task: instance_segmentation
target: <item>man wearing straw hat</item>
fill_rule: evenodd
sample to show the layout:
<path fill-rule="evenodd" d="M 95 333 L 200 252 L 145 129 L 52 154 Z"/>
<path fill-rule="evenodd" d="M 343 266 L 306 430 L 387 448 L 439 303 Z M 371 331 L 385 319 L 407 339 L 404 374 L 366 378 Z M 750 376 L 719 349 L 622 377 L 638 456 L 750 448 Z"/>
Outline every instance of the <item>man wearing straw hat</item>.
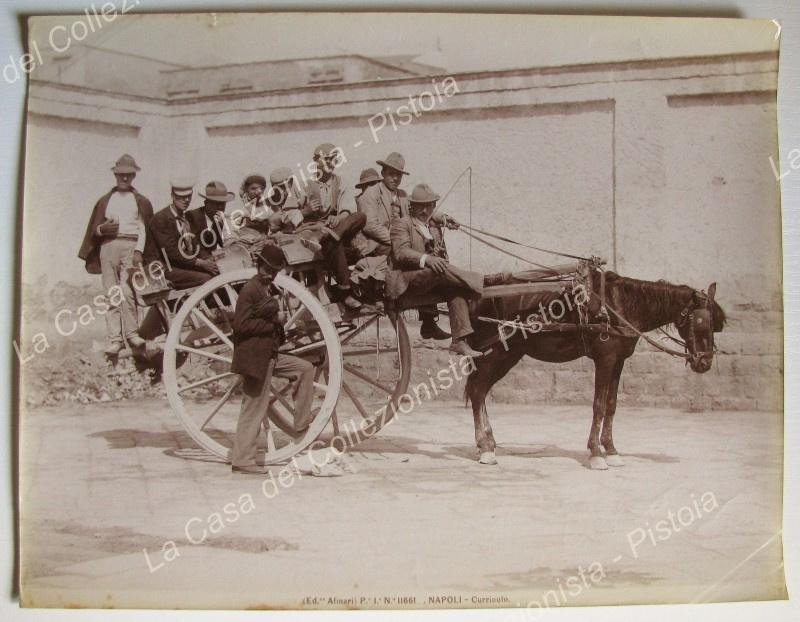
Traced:
<path fill-rule="evenodd" d="M 142 263 L 146 240 L 146 227 L 153 215 L 152 205 L 148 199 L 136 191 L 131 183 L 140 169 L 131 155 L 123 154 L 112 168 L 116 181 L 115 186 L 98 200 L 94 207 L 78 256 L 84 260 L 87 272 L 102 275 L 102 284 L 106 294 L 111 299 L 117 298 L 108 294 L 109 288 L 120 287 L 124 296 L 119 306 L 111 306 L 106 315 L 108 339 L 106 354 L 116 355 L 123 349 L 125 339 L 131 347 L 141 346 L 144 342 L 137 333 L 137 326 L 133 294 L 127 282 L 127 272 Z"/>

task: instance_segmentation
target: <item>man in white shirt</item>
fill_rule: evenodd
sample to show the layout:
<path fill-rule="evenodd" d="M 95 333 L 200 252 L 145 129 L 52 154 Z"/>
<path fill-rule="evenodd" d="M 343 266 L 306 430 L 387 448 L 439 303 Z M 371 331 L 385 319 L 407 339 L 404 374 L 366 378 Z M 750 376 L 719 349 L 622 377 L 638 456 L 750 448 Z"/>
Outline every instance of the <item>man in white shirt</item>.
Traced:
<path fill-rule="evenodd" d="M 145 342 L 137 333 L 137 321 L 134 298 L 128 282 L 128 272 L 142 263 L 146 237 L 146 227 L 153 214 L 151 202 L 133 188 L 132 182 L 140 168 L 131 155 L 123 154 L 112 169 L 116 179 L 116 185 L 95 204 L 79 254 L 86 264 L 86 268 L 89 273 L 102 275 L 102 284 L 108 299 L 117 299 L 108 290 L 119 286 L 123 294 L 122 304 L 110 307 L 106 315 L 108 342 L 105 352 L 110 356 L 116 355 L 124 348 L 125 340 L 132 347 L 142 346 Z"/>

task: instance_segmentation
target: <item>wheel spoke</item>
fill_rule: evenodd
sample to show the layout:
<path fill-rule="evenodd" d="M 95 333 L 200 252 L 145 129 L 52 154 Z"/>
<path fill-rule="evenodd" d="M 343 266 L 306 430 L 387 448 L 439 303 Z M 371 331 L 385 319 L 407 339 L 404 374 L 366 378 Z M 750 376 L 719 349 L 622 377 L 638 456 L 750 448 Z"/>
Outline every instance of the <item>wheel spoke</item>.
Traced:
<path fill-rule="evenodd" d="M 197 381 L 189 384 L 182 387 L 177 387 L 177 392 L 181 393 L 194 388 L 234 375 L 232 372 L 224 372 L 224 373 L 213 376 L 203 379 Z"/>
<path fill-rule="evenodd" d="M 388 347 L 386 348 L 364 348 L 364 349 L 348 351 L 344 350 L 342 352 L 342 357 L 350 357 L 370 355 L 390 353 L 396 353 L 396 348 Z"/>
<path fill-rule="evenodd" d="M 203 423 L 200 427 L 201 430 L 204 430 L 206 426 L 222 407 L 230 398 L 233 392 L 241 382 L 241 377 L 238 377 L 231 385 L 222 397 L 217 402 Z"/>
<path fill-rule="evenodd" d="M 353 330 L 349 333 L 347 333 L 340 338 L 341 345 L 344 345 L 354 338 L 356 336 L 365 330 L 377 320 L 379 319 L 380 315 L 373 315 L 369 320 L 365 322 L 361 325 Z"/>
<path fill-rule="evenodd" d="M 288 330 L 299 320 L 302 315 L 307 314 L 311 315 L 304 303 L 301 302 L 300 305 L 296 311 L 294 311 L 290 317 L 284 325 L 284 330 Z"/>
<path fill-rule="evenodd" d="M 182 344 L 178 344 L 175 348 L 177 350 L 199 355 L 202 356 L 230 364 L 232 363 L 232 358 L 223 356 L 213 352 L 210 352 L 190 347 Z"/>
<path fill-rule="evenodd" d="M 192 314 L 196 316 L 209 328 L 230 348 L 233 348 L 233 344 L 229 338 L 210 320 L 206 316 L 195 308 L 191 310 Z"/>
<path fill-rule="evenodd" d="M 351 365 L 344 363 L 343 366 L 346 371 L 358 377 L 365 382 L 374 386 L 380 389 L 391 396 L 393 394 L 393 390 L 389 388 L 370 377 Z"/>
<path fill-rule="evenodd" d="M 351 388 L 348 383 L 343 381 L 342 384 L 342 388 L 353 403 L 363 418 L 365 419 L 369 418 L 369 414 L 367 410 Z"/>

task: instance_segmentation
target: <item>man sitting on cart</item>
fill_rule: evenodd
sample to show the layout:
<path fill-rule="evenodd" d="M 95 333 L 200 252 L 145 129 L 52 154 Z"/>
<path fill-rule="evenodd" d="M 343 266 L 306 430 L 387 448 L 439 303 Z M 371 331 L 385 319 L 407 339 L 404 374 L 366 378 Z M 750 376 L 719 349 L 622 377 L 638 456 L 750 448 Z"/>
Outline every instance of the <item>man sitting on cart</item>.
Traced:
<path fill-rule="evenodd" d="M 171 203 L 153 216 L 147 226 L 146 258 L 148 262 L 159 261 L 164 264 L 166 277 L 176 289 L 185 289 L 201 285 L 218 273 L 218 268 L 212 260 L 198 257 L 193 244 L 194 236 L 186 215 L 193 193 L 193 184 L 177 181 L 171 183 Z"/>
<path fill-rule="evenodd" d="M 272 283 L 275 276 L 287 263 L 283 251 L 275 244 L 266 244 L 257 257 L 258 273 L 245 284 L 238 296 L 233 323 L 233 338 L 234 348 L 231 371 L 242 375 L 244 394 L 231 455 L 232 471 L 238 473 L 261 474 L 268 473 L 267 468 L 256 465 L 257 441 L 270 404 L 270 372 L 278 377 L 294 379 L 294 426 L 297 432 L 303 432 L 312 421 L 314 365 L 303 358 L 277 352 L 283 337 L 283 318 Z"/>
<path fill-rule="evenodd" d="M 364 214 L 337 215 L 325 210 L 318 193 L 309 195 L 299 189 L 289 168 L 281 168 L 272 172 L 270 178 L 272 186 L 266 198 L 275 212 L 269 217 L 269 229 L 272 234 L 283 233 L 298 233 L 312 249 L 321 251 L 327 266 L 336 281 L 334 297 L 352 311 L 362 308 L 362 304 L 351 295 L 350 275 L 345 246 L 363 226 L 366 221 Z"/>
<path fill-rule="evenodd" d="M 449 263 L 446 257 L 441 229 L 428 225 L 439 198 L 428 185 L 423 183 L 416 186 L 409 198 L 408 214 L 393 220 L 390 227 L 391 251 L 389 258 L 389 271 L 386 278 L 386 294 L 393 299 L 406 295 L 413 298 L 418 295 L 436 294 L 447 301 L 450 318 L 452 337 L 450 352 L 472 357 L 481 356 L 481 352 L 471 348 L 465 339 L 473 332 L 471 324 L 467 299 L 480 297 L 484 283 L 483 275 L 458 268 Z"/>

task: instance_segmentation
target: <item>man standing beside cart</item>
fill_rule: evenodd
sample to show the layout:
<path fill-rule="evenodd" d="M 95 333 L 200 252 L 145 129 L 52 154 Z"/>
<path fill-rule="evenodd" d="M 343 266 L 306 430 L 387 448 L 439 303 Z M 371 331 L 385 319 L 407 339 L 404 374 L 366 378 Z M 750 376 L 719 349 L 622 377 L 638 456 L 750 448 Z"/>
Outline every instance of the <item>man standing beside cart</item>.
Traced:
<path fill-rule="evenodd" d="M 146 238 L 146 227 L 153 215 L 152 205 L 148 199 L 136 191 L 131 183 L 140 169 L 131 155 L 123 154 L 112 168 L 116 181 L 115 186 L 95 203 L 78 256 L 85 261 L 87 273 L 102 275 L 102 284 L 107 297 L 109 288 L 118 287 L 122 289 L 123 297 L 120 305 L 110 307 L 106 315 L 108 338 L 106 354 L 117 355 L 124 347 L 125 340 L 133 348 L 145 343 L 137 333 L 137 322 L 133 294 L 127 282 L 128 271 L 142 264 Z"/>
<path fill-rule="evenodd" d="M 312 421 L 311 407 L 313 398 L 314 366 L 306 359 L 277 352 L 283 337 L 283 317 L 272 283 L 277 273 L 285 267 L 286 261 L 283 251 L 276 245 L 266 244 L 257 257 L 257 274 L 245 284 L 238 296 L 233 324 L 233 338 L 234 348 L 231 371 L 243 375 L 243 390 L 244 394 L 231 455 L 232 471 L 236 473 L 265 474 L 269 469 L 256 464 L 258 438 L 271 401 L 271 376 L 289 377 L 294 379 L 294 428 L 299 433 L 304 431 Z"/>

